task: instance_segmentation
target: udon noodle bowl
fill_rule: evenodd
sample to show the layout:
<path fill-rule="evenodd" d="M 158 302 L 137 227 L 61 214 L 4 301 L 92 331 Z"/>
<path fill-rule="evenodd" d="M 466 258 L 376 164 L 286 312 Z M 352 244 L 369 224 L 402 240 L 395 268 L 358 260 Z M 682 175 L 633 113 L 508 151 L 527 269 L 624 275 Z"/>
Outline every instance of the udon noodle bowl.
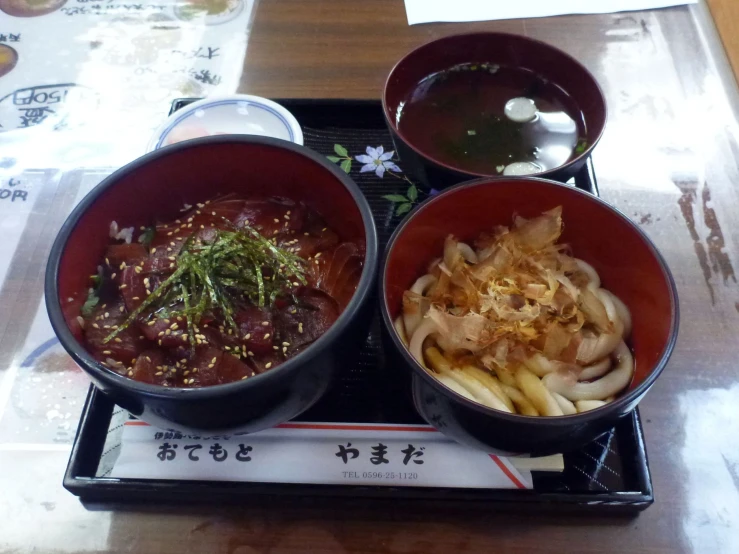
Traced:
<path fill-rule="evenodd" d="M 514 217 L 512 227 L 499 226 L 468 244 L 448 235 L 441 254 L 404 294 L 402 315 L 395 321 L 396 330 L 416 360 L 449 389 L 468 399 L 497 410 L 529 416 L 555 416 L 570 415 L 604 406 L 628 387 L 634 374 L 634 359 L 626 342 L 631 331 L 631 316 L 627 307 L 619 298 L 601 286 L 600 276 L 590 264 L 575 257 L 567 245 L 558 243 L 563 227 L 561 206 L 532 219 Z"/>

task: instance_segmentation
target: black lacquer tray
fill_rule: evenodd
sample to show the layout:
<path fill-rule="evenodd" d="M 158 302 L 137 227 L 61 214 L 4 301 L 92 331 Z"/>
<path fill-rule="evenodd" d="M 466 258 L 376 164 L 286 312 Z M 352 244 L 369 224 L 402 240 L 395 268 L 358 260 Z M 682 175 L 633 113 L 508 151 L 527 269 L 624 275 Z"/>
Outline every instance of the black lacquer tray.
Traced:
<path fill-rule="evenodd" d="M 64 480 L 64 487 L 84 500 L 97 501 L 154 500 L 168 502 L 196 498 L 202 501 L 244 500 L 245 495 L 282 495 L 392 499 L 413 502 L 422 499 L 444 502 L 484 504 L 489 508 L 634 512 L 645 509 L 654 501 L 642 427 L 637 411 L 619 423 L 612 431 L 578 451 L 564 454 L 564 472 L 533 472 L 534 490 L 478 489 L 297 484 L 111 478 L 101 475 L 99 468 L 115 405 L 91 385 Z M 383 374 L 384 364 L 378 315 L 358 360 L 352 367 L 347 367 L 337 385 L 315 406 L 297 419 L 304 421 L 375 423 L 423 423 L 405 397 L 389 389 Z M 351 157 L 365 153 L 366 147 L 393 149 L 379 101 L 305 99 L 278 99 L 292 113 L 303 127 L 305 145 L 327 156 L 335 156 L 335 144 L 341 145 Z M 360 173 L 361 163 L 354 161 L 350 172 L 372 206 L 382 249 L 402 217 L 395 215 L 398 206 L 382 197 L 389 194 L 406 194 L 409 182 L 386 173 L 381 179 L 373 172 Z M 598 190 L 591 160 L 569 183 L 597 196 Z M 172 112 L 195 100 L 181 98 L 173 103 Z M 419 188 L 419 201 L 431 192 Z M 396 163 L 403 169 L 401 160 Z"/>

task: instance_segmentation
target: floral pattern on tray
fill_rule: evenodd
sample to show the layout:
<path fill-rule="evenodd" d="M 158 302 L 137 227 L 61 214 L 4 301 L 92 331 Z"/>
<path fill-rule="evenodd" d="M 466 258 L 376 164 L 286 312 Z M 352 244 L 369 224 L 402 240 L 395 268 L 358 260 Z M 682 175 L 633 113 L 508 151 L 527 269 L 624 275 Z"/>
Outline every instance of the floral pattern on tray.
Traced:
<path fill-rule="evenodd" d="M 352 156 L 345 147 L 339 144 L 334 144 L 334 151 L 336 155 L 330 155 L 326 157 L 334 163 L 338 163 L 341 169 L 347 173 L 351 173 L 353 161 L 363 164 L 359 173 L 374 172 L 378 178 L 383 178 L 386 174 L 400 180 L 406 181 L 409 185 L 405 194 L 395 193 L 382 196 L 394 205 L 395 216 L 400 216 L 408 212 L 420 201 L 419 194 L 426 194 L 420 190 L 393 160 L 395 151 L 386 151 L 382 145 L 375 147 L 367 145 L 365 154 Z M 433 189 L 426 196 L 433 196 L 439 192 Z"/>

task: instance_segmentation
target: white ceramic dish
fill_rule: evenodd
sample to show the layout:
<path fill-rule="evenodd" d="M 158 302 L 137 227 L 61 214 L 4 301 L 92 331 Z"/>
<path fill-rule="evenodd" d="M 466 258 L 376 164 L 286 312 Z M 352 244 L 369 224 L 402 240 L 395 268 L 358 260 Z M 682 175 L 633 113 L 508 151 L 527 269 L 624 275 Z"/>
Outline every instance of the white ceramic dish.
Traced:
<path fill-rule="evenodd" d="M 148 152 L 189 139 L 222 134 L 242 134 L 266 136 L 277 138 L 303 145 L 303 136 L 301 128 L 294 116 L 282 106 L 270 100 L 256 96 L 246 95 L 232 95 L 223 97 L 211 97 L 200 100 L 188 105 L 171 115 L 155 132 L 147 147 Z"/>

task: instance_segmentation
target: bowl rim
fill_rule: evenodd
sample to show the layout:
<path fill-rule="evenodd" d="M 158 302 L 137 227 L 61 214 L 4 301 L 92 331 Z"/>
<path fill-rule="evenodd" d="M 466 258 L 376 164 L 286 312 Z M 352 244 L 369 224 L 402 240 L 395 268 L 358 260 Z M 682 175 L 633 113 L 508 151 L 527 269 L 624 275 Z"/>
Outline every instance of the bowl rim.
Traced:
<path fill-rule="evenodd" d="M 163 144 L 164 139 L 176 128 L 196 111 L 200 109 L 209 108 L 221 105 L 231 105 L 243 102 L 259 106 L 273 115 L 286 127 L 293 143 L 304 145 L 304 138 L 301 126 L 293 114 L 286 108 L 280 104 L 268 98 L 254 95 L 242 94 L 208 96 L 194 101 L 169 115 L 154 131 L 146 146 L 146 153 L 175 145 Z M 271 135 L 256 135 L 248 133 L 231 133 L 248 136 L 268 136 L 274 138 L 278 138 Z M 209 136 L 229 136 L 229 134 Z"/>
<path fill-rule="evenodd" d="M 387 101 L 387 93 L 396 70 L 412 56 L 434 43 L 450 40 L 480 36 L 488 37 L 495 36 L 511 39 L 527 41 L 535 45 L 555 52 L 581 68 L 595 86 L 603 111 L 604 116 L 603 123 L 595 138 L 582 152 L 565 163 L 554 168 L 532 174 L 529 177 L 546 177 L 552 174 L 567 170 L 588 158 L 604 134 L 608 119 L 608 107 L 603 90 L 592 72 L 573 56 L 554 46 L 543 41 L 514 33 L 477 31 L 473 32 L 452 34 L 429 41 L 414 48 L 397 61 L 388 74 L 384 84 L 381 101 L 384 115 L 387 123 L 392 132 L 415 153 L 424 160 L 445 170 L 469 176 L 471 178 L 481 178 L 504 179 L 512 177 L 499 174 L 487 174 L 467 170 L 447 164 L 425 153 L 409 140 L 400 130 L 391 116 Z M 568 90 L 556 83 L 563 91 L 569 95 Z"/>
<path fill-rule="evenodd" d="M 70 213 L 61 228 L 52 246 L 45 273 L 44 293 L 47 311 L 54 331 L 63 347 L 77 363 L 94 377 L 105 383 L 144 395 L 150 398 L 200 400 L 223 394 L 231 394 L 277 380 L 317 357 L 333 343 L 353 318 L 357 317 L 366 299 L 371 296 L 379 262 L 376 226 L 368 203 L 356 183 L 346 174 L 320 154 L 306 147 L 276 138 L 250 135 L 220 135 L 187 140 L 146 154 L 118 169 L 104 179 L 89 192 Z M 108 189 L 116 185 L 121 178 L 140 169 L 153 161 L 205 145 L 231 144 L 235 142 L 260 145 L 290 151 L 294 154 L 303 156 L 322 167 L 338 180 L 352 197 L 362 218 L 365 236 L 365 261 L 357 289 L 348 304 L 330 328 L 304 350 L 273 369 L 245 380 L 196 388 L 168 387 L 144 383 L 119 374 L 105 367 L 92 357 L 84 347 L 72 334 L 67 325 L 59 298 L 58 279 L 60 265 L 69 237 L 81 218 Z"/>
<path fill-rule="evenodd" d="M 397 227 L 390 238 L 385 249 L 379 275 L 380 309 L 384 325 L 395 347 L 413 371 L 414 377 L 421 377 L 428 384 L 451 400 L 477 412 L 514 423 L 527 422 L 539 422 L 543 425 L 557 427 L 570 425 L 600 418 L 608 413 L 616 411 L 638 399 L 646 393 L 663 371 L 674 349 L 677 340 L 679 328 L 679 304 L 676 284 L 665 260 L 654 244 L 642 230 L 622 212 L 598 197 L 572 186 L 551 180 L 534 177 L 508 177 L 508 180 L 513 181 L 525 186 L 527 182 L 562 188 L 574 194 L 581 194 L 613 213 L 633 229 L 647 246 L 656 260 L 668 285 L 668 291 L 672 308 L 669 334 L 667 342 L 657 362 L 650 372 L 639 385 L 604 406 L 577 414 L 558 416 L 530 416 L 519 414 L 512 414 L 493 409 L 463 397 L 445 386 L 417 362 L 399 338 L 391 319 L 387 298 L 386 276 L 388 261 L 397 240 L 414 217 L 432 204 L 444 201 L 445 197 L 452 195 L 460 190 L 485 186 L 497 186 L 501 184 L 501 179 L 494 180 L 487 178 L 470 180 L 453 186 L 426 200 L 414 208 Z"/>

